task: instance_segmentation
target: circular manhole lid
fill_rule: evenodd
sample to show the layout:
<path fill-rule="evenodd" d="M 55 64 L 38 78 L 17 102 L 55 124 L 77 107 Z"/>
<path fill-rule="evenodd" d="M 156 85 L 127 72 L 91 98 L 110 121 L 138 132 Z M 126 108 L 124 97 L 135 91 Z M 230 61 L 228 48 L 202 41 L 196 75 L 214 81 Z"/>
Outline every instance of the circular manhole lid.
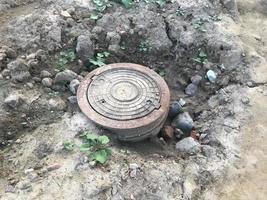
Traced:
<path fill-rule="evenodd" d="M 111 69 L 99 74 L 92 77 L 92 82 L 89 84 L 87 92 L 88 96 L 88 100 L 93 109 L 100 114 L 111 119 L 118 120 L 128 120 L 135 119 L 146 116 L 147 114 L 151 113 L 154 109 L 158 109 L 160 106 L 160 94 L 161 92 L 155 80 L 149 76 L 143 73 L 136 70 L 121 68 L 117 69 Z"/>
<path fill-rule="evenodd" d="M 170 95 L 168 87 L 164 79 L 151 69 L 140 65 L 128 63 L 114 63 L 98 68 L 89 73 L 80 84 L 77 94 L 78 104 L 84 114 L 90 119 L 103 127 L 115 130 L 130 130 L 144 128 L 159 122 L 165 117 L 169 107 Z"/>

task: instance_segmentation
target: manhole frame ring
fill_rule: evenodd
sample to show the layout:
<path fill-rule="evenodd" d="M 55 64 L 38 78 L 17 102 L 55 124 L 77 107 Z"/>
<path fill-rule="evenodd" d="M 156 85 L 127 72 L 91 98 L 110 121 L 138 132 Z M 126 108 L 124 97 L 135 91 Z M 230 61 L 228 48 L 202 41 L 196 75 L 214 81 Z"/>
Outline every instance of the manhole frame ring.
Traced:
<path fill-rule="evenodd" d="M 168 87 L 166 83 L 161 76 L 156 73 L 156 72 L 152 70 L 147 67 L 136 64 L 130 63 L 115 63 L 113 64 L 105 65 L 90 72 L 84 79 L 81 83 L 78 89 L 77 96 L 78 104 L 83 113 L 91 120 L 95 123 L 106 128 L 111 129 L 133 129 L 143 127 L 145 127 L 163 117 L 169 109 L 170 96 L 170 92 Z M 98 75 L 107 70 L 122 69 L 120 68 L 136 70 L 143 73 L 148 76 L 152 78 L 157 83 L 159 88 L 161 92 L 160 102 L 161 106 L 159 109 L 155 109 L 154 111 L 143 117 L 135 119 L 120 121 L 108 118 L 98 113 L 93 109 L 88 101 L 87 92 L 88 87 L 92 80 L 92 76 Z"/>

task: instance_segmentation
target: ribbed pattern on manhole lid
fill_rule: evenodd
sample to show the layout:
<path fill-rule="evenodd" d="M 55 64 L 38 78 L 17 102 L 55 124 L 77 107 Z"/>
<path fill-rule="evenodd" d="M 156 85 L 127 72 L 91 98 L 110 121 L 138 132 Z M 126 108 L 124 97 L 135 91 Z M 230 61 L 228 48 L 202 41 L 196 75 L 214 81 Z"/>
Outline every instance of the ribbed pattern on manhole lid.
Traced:
<path fill-rule="evenodd" d="M 135 70 L 129 69 L 125 69 L 122 68 L 118 69 L 111 69 L 99 74 L 92 77 L 92 81 L 89 86 L 87 92 L 88 100 L 93 109 L 100 114 L 111 119 L 120 120 L 125 120 L 136 119 L 145 116 L 150 113 L 155 109 L 158 109 L 160 106 L 160 94 L 161 92 L 155 80 L 149 76 Z"/>

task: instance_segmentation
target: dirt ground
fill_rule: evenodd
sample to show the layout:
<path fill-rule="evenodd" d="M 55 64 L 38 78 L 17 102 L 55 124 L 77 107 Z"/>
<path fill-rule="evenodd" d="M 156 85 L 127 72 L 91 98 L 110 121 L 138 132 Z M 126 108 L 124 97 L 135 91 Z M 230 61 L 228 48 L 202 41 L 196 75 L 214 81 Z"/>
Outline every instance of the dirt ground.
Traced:
<path fill-rule="evenodd" d="M 88 14 L 94 12 L 94 3 L 85 0 L 33 1 L 0 1 L 0 78 L 0 198 L 9 200 L 44 199 L 92 199 L 169 200 L 173 199 L 236 200 L 255 199 L 262 200 L 267 198 L 267 147 L 266 143 L 267 115 L 267 2 L 263 0 L 198 1 L 184 0 L 168 2 L 161 7 L 153 1 L 136 1 L 134 8 L 126 9 L 116 2 L 106 9 L 97 20 L 91 20 Z M 170 88 L 172 100 L 185 99 L 186 103 L 185 108 L 193 118 L 196 129 L 201 135 L 196 141 L 199 145 L 199 151 L 185 155 L 175 149 L 175 145 L 180 139 L 164 140 L 159 137 L 139 143 L 124 143 L 117 140 L 115 135 L 95 125 L 82 114 L 77 104 L 68 102 L 68 97 L 73 96 L 69 90 L 69 85 L 55 83 L 55 76 L 60 72 L 55 70 L 58 57 L 62 51 L 70 48 L 75 49 L 81 35 L 90 41 L 86 53 L 92 57 L 98 52 L 107 51 L 112 54 L 105 62 L 133 62 L 145 65 L 163 75 Z M 64 140 L 72 141 L 77 148 L 81 143 L 79 136 L 84 130 L 109 136 L 112 155 L 105 166 L 92 166 L 86 156 L 77 149 L 68 153 L 63 147 Z M 83 55 L 79 55 L 79 59 L 67 64 L 67 68 L 82 76 L 90 71 Z M 192 95 L 184 94 L 194 75 L 199 75 L 203 78 L 197 88 L 197 93 Z M 19 96 L 21 103 L 10 109 L 3 103 L 10 93 Z M 49 71 L 53 80 L 53 86 L 45 87 L 40 73 L 43 69 Z M 198 56 L 201 48 L 207 55 L 208 63 L 198 63 L 194 61 Z M 1 46 L 7 46 L 13 49 L 17 56 L 4 51 L 5 59 L 1 60 Z M 211 83 L 206 76 L 208 69 L 216 72 L 217 78 L 215 83 Z M 24 67 L 20 60 L 29 67 L 23 72 Z M 4 69 L 9 69 L 9 74 L 5 75 Z M 22 83 L 13 81 L 23 79 Z M 29 72 L 30 76 L 23 80 Z M 134 170 L 131 165 L 138 166 Z"/>

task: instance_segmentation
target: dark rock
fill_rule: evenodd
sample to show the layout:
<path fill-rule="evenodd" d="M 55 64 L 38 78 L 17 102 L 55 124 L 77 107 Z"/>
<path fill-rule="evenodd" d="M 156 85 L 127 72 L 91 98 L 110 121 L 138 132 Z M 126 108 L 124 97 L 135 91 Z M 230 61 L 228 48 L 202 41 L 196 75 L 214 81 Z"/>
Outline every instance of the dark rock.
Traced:
<path fill-rule="evenodd" d="M 194 96 L 197 92 L 198 88 L 197 85 L 196 85 L 192 83 L 188 85 L 185 90 L 185 94 L 186 94 L 190 96 Z"/>
<path fill-rule="evenodd" d="M 185 133 L 186 134 L 190 134 L 194 126 L 194 125 L 193 121 L 188 112 L 185 112 L 180 114 L 176 117 L 175 118 L 172 123 L 172 126 L 179 129 Z"/>
<path fill-rule="evenodd" d="M 169 117 L 173 118 L 174 117 L 183 112 L 182 107 L 178 101 L 173 102 L 170 106 L 169 113 Z"/>

